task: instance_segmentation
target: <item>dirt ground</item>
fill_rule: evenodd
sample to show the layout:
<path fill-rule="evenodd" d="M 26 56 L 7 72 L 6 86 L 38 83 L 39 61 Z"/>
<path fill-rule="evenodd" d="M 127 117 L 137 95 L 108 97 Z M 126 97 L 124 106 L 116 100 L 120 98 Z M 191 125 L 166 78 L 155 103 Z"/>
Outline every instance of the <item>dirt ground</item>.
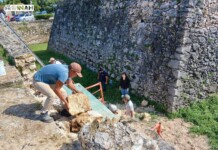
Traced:
<path fill-rule="evenodd" d="M 38 115 L 34 112 L 40 108 L 39 104 L 36 100 L 30 93 L 27 89 L 17 88 L 8 88 L 6 89 L 1 89 L 0 92 L 1 97 L 0 98 L 0 145 L 1 149 L 5 150 L 10 149 L 33 149 L 64 150 L 71 149 L 73 145 L 72 143 L 72 139 L 62 128 L 64 121 L 56 121 L 50 124 L 46 124 L 36 119 Z M 148 121 L 140 121 L 129 123 L 140 135 L 156 139 L 157 137 L 154 131 L 148 130 L 152 127 L 159 121 L 161 121 L 163 125 L 165 130 L 162 135 L 164 140 L 176 148 L 176 150 L 209 150 L 208 140 L 206 136 L 199 136 L 189 133 L 189 129 L 191 126 L 191 124 L 185 122 L 181 119 L 170 120 L 165 117 L 159 117 Z M 77 136 L 73 134 L 72 136 Z"/>
<path fill-rule="evenodd" d="M 169 120 L 168 118 L 162 117 L 158 117 L 158 119 L 152 120 L 148 122 L 132 122 L 130 126 L 137 130 L 137 132 L 143 136 L 148 136 L 153 139 L 161 138 L 154 132 L 156 131 L 154 131 L 149 130 L 160 120 L 163 126 L 164 130 L 162 134 L 163 140 L 175 147 L 176 150 L 209 150 L 210 148 L 208 142 L 208 138 L 205 136 L 200 136 L 190 133 L 189 130 L 191 126 L 191 124 L 184 121 L 185 120 L 179 119 Z"/>

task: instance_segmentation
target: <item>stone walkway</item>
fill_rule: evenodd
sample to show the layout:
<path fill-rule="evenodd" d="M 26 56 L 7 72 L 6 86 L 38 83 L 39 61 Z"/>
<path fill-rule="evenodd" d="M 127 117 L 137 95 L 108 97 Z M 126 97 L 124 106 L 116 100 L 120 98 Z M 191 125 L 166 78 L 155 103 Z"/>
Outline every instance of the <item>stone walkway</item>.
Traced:
<path fill-rule="evenodd" d="M 22 42 L 20 42 L 20 40 L 16 37 L 14 33 L 11 32 L 1 20 L 1 17 L 0 19 L 0 44 L 7 50 L 9 54 L 15 57 L 15 56 L 19 56 L 25 53 L 29 53 L 28 50 Z"/>
<path fill-rule="evenodd" d="M 2 88 L 9 87 L 14 86 L 12 87 L 18 86 L 22 86 L 23 82 L 23 79 L 18 71 L 15 67 L 11 66 L 5 66 L 5 70 L 7 74 L 3 76 L 0 76 L 0 89 Z"/>
<path fill-rule="evenodd" d="M 11 66 L 6 66 L 6 76 L 0 76 L 0 150 L 7 150 L 11 149 L 16 150 L 51 150 L 63 150 L 72 149 L 72 147 L 77 145 L 73 144 L 77 138 L 77 135 L 69 132 L 69 123 L 67 119 L 63 118 L 59 119 L 52 123 L 47 124 L 42 122 L 38 120 L 38 113 L 41 108 L 41 104 L 38 98 L 33 95 L 33 91 L 29 88 L 25 88 L 23 84 L 23 79 L 18 71 L 15 67 Z"/>
<path fill-rule="evenodd" d="M 14 149 L 25 150 L 37 150 L 41 149 L 45 150 L 63 150 L 68 149 L 73 147 L 72 135 L 68 134 L 64 125 L 64 120 L 60 121 L 56 121 L 52 123 L 47 124 L 37 120 L 38 115 L 35 112 L 40 109 L 41 105 L 29 91 L 28 89 L 22 88 L 5 88 L 0 90 L 0 96 L 1 94 L 0 101 L 0 146 L 2 150 Z"/>

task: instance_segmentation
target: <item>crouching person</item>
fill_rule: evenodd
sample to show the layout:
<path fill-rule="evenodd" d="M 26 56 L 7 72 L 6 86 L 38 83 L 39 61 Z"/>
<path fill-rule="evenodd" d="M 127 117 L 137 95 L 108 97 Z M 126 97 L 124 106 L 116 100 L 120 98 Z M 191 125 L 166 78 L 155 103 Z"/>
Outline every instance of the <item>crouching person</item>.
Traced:
<path fill-rule="evenodd" d="M 56 95 L 62 101 L 66 109 L 69 110 L 69 105 L 68 103 L 66 91 L 62 88 L 65 83 L 68 87 L 75 92 L 78 92 L 74 85 L 72 81 L 72 78 L 78 77 L 76 76 L 82 77 L 81 70 L 82 72 L 82 67 L 77 63 L 74 62 L 69 65 L 70 66 L 66 65 L 53 64 L 47 65 L 45 66 L 35 73 L 34 77 L 33 78 L 33 86 L 34 86 L 36 90 L 38 90 L 47 97 L 47 98 L 44 104 L 41 114 L 39 118 L 41 121 L 49 123 L 53 121 L 54 121 L 52 117 L 49 116 L 48 111 L 53 101 L 54 99 L 55 101 Z"/>
<path fill-rule="evenodd" d="M 133 119 L 134 115 L 134 107 L 132 101 L 131 102 L 130 97 L 127 93 L 125 96 L 124 94 L 123 100 L 125 104 L 126 111 L 125 112 L 126 115 L 132 117 Z"/>

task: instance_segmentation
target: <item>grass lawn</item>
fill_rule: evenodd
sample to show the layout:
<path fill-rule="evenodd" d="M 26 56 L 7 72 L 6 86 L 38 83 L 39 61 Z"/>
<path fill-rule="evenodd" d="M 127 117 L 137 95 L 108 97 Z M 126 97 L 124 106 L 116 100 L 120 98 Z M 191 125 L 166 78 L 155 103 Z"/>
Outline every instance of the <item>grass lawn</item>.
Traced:
<path fill-rule="evenodd" d="M 189 122 L 191 122 L 195 125 L 191 128 L 191 132 L 193 132 L 200 135 L 207 135 L 210 141 L 211 149 L 214 150 L 218 150 L 218 94 L 211 96 L 205 100 L 196 103 L 187 108 L 179 110 L 177 113 L 173 114 L 172 115 L 173 118 L 179 117 L 184 119 Z"/>
<path fill-rule="evenodd" d="M 44 64 L 48 64 L 50 57 L 54 57 L 56 59 L 62 60 L 68 64 L 70 64 L 73 60 L 70 59 L 65 56 L 62 55 L 53 51 L 51 51 L 47 50 L 47 43 L 43 43 L 41 44 L 37 44 L 31 45 L 29 46 L 32 51 L 42 60 Z M 107 91 L 105 92 L 104 93 L 105 101 L 112 103 L 122 103 L 121 98 L 121 91 L 120 93 L 118 82 L 114 81 L 112 86 L 108 85 L 107 87 Z M 84 65 L 82 65 L 83 71 L 82 69 L 83 78 L 75 78 L 74 81 L 81 84 L 85 87 L 92 85 L 98 82 L 97 77 L 97 73 L 94 72 L 90 70 Z M 131 96 L 132 101 L 136 104 L 139 105 L 143 99 L 142 97 L 137 96 L 130 94 Z M 40 66 L 38 63 L 37 67 L 40 68 Z M 94 95 L 97 97 L 98 97 L 98 95 Z"/>

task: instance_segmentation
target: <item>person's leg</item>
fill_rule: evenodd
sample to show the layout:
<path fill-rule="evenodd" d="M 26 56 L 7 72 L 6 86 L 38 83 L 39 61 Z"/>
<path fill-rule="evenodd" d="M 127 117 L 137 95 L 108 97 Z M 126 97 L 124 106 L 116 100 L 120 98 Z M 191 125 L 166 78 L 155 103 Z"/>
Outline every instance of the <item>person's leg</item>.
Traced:
<path fill-rule="evenodd" d="M 121 88 L 121 95 L 122 99 L 125 94 L 125 89 Z"/>
<path fill-rule="evenodd" d="M 123 89 L 124 91 L 123 90 L 124 95 L 128 94 L 128 93 L 127 89 Z"/>
<path fill-rule="evenodd" d="M 126 89 L 126 94 L 129 94 L 129 88 Z"/>
<path fill-rule="evenodd" d="M 106 91 L 106 84 L 103 82 L 101 82 L 102 84 L 103 91 Z"/>
<path fill-rule="evenodd" d="M 48 84 L 41 82 L 37 82 L 35 81 L 33 85 L 35 85 L 33 86 L 43 94 L 47 96 L 47 98 L 45 102 L 42 110 L 45 111 L 47 111 L 51 105 L 56 96 L 56 95 L 52 89 Z"/>
<path fill-rule="evenodd" d="M 54 121 L 53 118 L 48 115 L 48 110 L 51 105 L 51 104 L 53 100 L 54 98 L 55 100 L 56 95 L 50 87 L 49 85 L 42 82 L 33 81 L 33 85 L 35 88 L 36 89 L 39 91 L 43 94 L 47 96 L 47 98 L 44 104 L 41 115 L 42 115 L 40 119 L 43 121 L 48 123 Z"/>

